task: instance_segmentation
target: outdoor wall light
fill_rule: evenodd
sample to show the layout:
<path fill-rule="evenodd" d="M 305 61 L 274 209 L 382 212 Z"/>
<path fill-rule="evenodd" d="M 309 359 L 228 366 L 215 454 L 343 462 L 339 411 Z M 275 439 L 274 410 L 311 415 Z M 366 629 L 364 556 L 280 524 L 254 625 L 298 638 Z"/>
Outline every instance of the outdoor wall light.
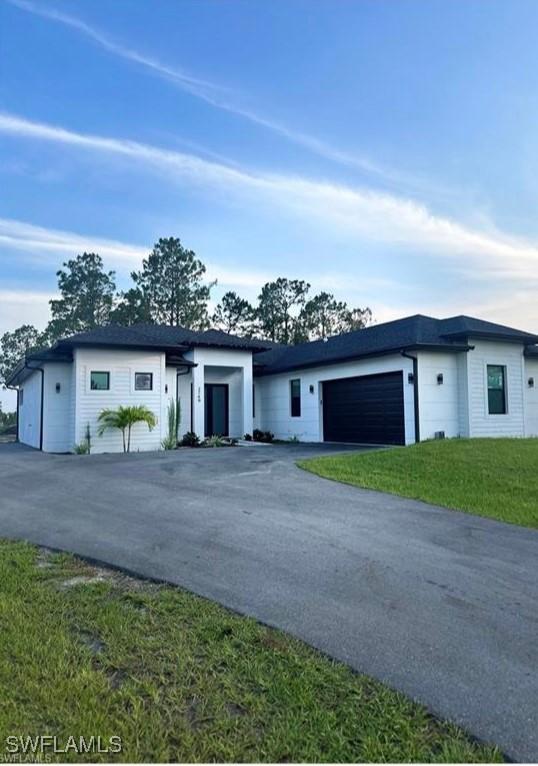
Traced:
<path fill-rule="evenodd" d="M 443 373 L 439 373 L 437 376 L 437 381 L 438 385 L 439 385 L 443 384 L 444 380 L 444 378 Z"/>
<path fill-rule="evenodd" d="M 408 382 L 409 384 L 413 384 L 414 382 L 414 374 L 411 372 L 409 372 L 408 375 Z"/>
<path fill-rule="evenodd" d="M 531 376 L 528 380 L 528 386 L 532 388 L 534 387 L 534 378 L 532 377 Z"/>
<path fill-rule="evenodd" d="M 165 384 L 165 394 L 168 394 L 168 384 Z"/>
<path fill-rule="evenodd" d="M 56 393 L 60 393 L 61 387 L 61 385 L 58 381 L 55 386 Z"/>
<path fill-rule="evenodd" d="M 198 387 L 197 392 L 197 401 L 200 402 L 201 402 L 201 391 L 200 387 Z"/>
<path fill-rule="evenodd" d="M 310 384 L 309 389 L 310 394 L 314 394 L 314 385 L 312 384 Z"/>

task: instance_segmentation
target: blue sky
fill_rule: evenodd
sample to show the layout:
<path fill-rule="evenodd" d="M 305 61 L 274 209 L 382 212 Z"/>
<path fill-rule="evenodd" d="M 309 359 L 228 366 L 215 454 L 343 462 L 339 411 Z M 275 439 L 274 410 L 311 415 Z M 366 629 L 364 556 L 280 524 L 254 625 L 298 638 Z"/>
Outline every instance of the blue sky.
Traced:
<path fill-rule="evenodd" d="M 231 288 L 254 300 L 263 281 L 278 276 L 303 278 L 356 306 L 370 305 L 377 322 L 418 312 L 444 316 L 465 312 L 538 332 L 538 53 L 535 42 L 538 8 L 536 0 L 389 0 L 245 0 L 121 0 L 0 0 L 0 333 L 28 320 L 43 327 L 60 262 L 86 249 L 99 251 L 122 285 L 159 236 L 178 236 L 208 265 L 208 276 L 219 279 L 214 299 Z"/>

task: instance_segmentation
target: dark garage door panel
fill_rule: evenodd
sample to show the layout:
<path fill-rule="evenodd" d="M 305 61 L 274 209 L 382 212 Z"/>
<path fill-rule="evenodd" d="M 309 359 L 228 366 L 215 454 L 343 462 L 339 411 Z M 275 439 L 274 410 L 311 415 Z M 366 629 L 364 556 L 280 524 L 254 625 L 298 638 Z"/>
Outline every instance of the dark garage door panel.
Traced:
<path fill-rule="evenodd" d="M 404 406 L 403 399 L 403 372 L 395 372 L 327 381 L 323 383 L 323 407 L 324 441 L 332 441 L 383 444 L 405 444 Z"/>

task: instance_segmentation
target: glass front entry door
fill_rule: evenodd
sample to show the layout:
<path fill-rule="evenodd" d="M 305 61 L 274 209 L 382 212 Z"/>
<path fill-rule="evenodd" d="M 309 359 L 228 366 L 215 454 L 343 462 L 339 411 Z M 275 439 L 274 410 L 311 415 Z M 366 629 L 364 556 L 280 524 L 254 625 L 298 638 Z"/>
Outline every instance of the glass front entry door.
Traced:
<path fill-rule="evenodd" d="M 205 437 L 215 435 L 224 436 L 228 436 L 228 385 L 224 384 L 205 384 Z"/>

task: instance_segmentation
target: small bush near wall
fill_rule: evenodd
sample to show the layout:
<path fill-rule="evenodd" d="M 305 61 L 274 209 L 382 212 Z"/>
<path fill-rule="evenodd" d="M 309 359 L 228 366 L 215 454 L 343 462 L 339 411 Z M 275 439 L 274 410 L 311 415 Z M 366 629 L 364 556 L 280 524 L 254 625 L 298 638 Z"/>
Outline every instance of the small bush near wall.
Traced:
<path fill-rule="evenodd" d="M 206 438 L 203 444 L 204 447 L 214 448 L 218 448 L 223 447 L 232 446 L 231 442 L 218 435 L 213 435 L 207 438 Z"/>
<path fill-rule="evenodd" d="M 183 437 L 181 441 L 181 446 L 196 447 L 200 446 L 200 440 L 198 436 L 193 432 L 191 431 L 186 433 Z"/>
<path fill-rule="evenodd" d="M 274 439 L 274 434 L 269 431 L 262 431 L 258 429 L 254 429 L 253 433 L 253 437 L 254 441 L 262 442 L 267 443 L 271 443 Z"/>

